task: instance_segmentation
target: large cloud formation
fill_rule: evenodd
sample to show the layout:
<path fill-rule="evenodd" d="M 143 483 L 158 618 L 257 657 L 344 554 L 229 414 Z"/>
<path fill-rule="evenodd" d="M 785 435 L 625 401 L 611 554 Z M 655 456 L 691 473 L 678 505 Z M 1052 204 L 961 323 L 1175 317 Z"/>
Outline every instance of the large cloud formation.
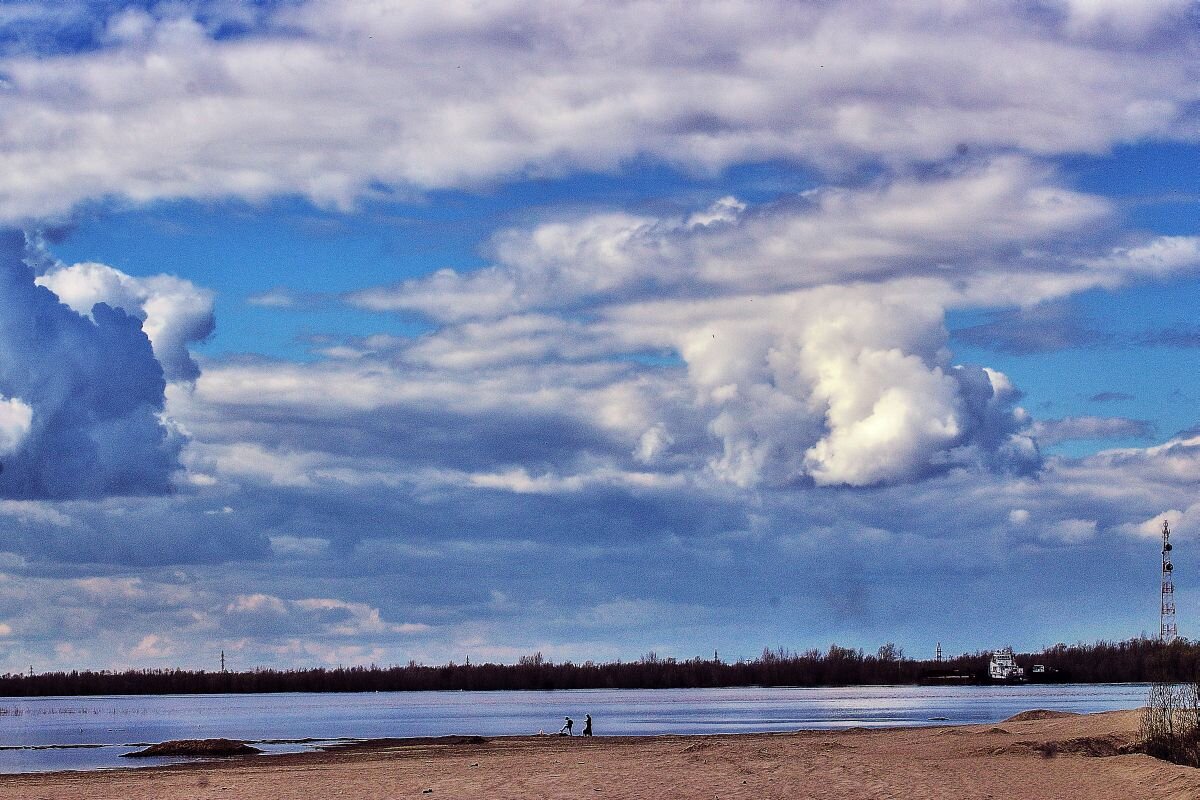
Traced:
<path fill-rule="evenodd" d="M 165 384 L 163 370 L 138 319 L 106 303 L 97 303 L 86 317 L 63 305 L 49 289 L 36 285 L 34 271 L 23 261 L 25 242 L 19 234 L 8 234 L 0 246 L 0 401 L 0 444 L 6 452 L 0 477 L 0 496 L 11 498 L 66 498 L 167 492 L 182 442 L 162 420 Z"/>
<path fill-rule="evenodd" d="M 1020 393 L 996 370 L 952 362 L 944 320 L 948 309 L 1034 305 L 1095 287 L 1114 287 L 1145 276 L 1169 277 L 1200 265 L 1190 237 L 1147 237 L 1131 242 L 1118 231 L 1110 202 L 1063 187 L 1052 172 L 1024 158 L 962 159 L 919 178 L 896 178 L 854 188 L 823 188 L 755 207 L 731 197 L 678 217 L 599 212 L 498 232 L 492 243 L 493 264 L 470 272 L 449 271 L 348 294 L 347 301 L 362 308 L 422 315 L 437 328 L 412 343 L 392 343 L 390 351 L 413 380 L 405 391 L 417 395 L 426 375 L 472 383 L 481 369 L 491 380 L 466 391 L 474 401 L 506 391 L 502 376 L 513 375 L 509 399 L 528 394 L 533 369 L 568 385 L 598 380 L 582 368 L 647 353 L 668 355 L 666 362 L 607 385 L 606 392 L 557 386 L 565 414 L 608 429 L 646 469 L 677 469 L 688 454 L 724 480 L 739 486 L 804 484 L 863 486 L 911 481 L 960 467 L 1020 475 L 1035 471 L 1041 460 L 1027 414 L 1015 405 Z"/>
<path fill-rule="evenodd" d="M 12 55 L 0 61 L 0 113 L 7 122 L 0 146 L 0 215 L 11 219 L 64 212 L 82 199 L 118 195 L 141 201 L 165 198 L 302 194 L 324 203 L 346 205 L 374 190 L 473 186 L 498 179 L 616 169 L 642 156 L 702 171 L 775 158 L 798 160 L 835 173 L 876 162 L 898 167 L 945 158 L 966 147 L 1040 154 L 1105 151 L 1112 143 L 1147 137 L 1195 137 L 1200 89 L 1190 3 L 1001 2 L 864 5 L 854 2 L 798 3 L 781 0 L 690 3 L 684 15 L 671 3 L 409 1 L 360 3 L 312 0 L 254 15 L 255 35 L 220 37 L 172 3 L 152 4 L 152 14 L 135 8 L 109 18 L 94 51 L 47 57 Z"/>

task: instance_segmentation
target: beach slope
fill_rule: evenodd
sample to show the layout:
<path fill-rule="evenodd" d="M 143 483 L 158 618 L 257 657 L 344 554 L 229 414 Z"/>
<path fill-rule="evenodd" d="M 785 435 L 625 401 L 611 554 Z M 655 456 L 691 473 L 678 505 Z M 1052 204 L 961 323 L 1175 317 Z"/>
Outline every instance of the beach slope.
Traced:
<path fill-rule="evenodd" d="M 1143 755 L 1120 753 L 1136 737 L 1138 711 L 1076 716 L 1029 714 L 996 725 L 709 736 L 615 737 L 516 737 L 482 740 L 396 740 L 367 743 L 324 753 L 235 759 L 220 762 L 158 768 L 0 777 L 0 798 L 39 798 L 105 800 L 183 799 L 308 800 L 343 797 L 367 800 L 402 798 L 654 798 L 885 798 L 965 800 L 1011 797 L 1027 800 L 1129 800 L 1200 797 L 1200 770 L 1175 766 Z"/>

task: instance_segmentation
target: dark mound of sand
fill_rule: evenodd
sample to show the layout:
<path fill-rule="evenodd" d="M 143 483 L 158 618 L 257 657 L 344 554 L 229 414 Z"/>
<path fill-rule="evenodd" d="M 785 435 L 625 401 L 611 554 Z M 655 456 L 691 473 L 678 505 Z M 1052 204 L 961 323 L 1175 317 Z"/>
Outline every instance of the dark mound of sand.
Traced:
<path fill-rule="evenodd" d="M 142 750 L 124 754 L 121 756 L 135 758 L 142 757 L 184 756 L 213 757 L 256 754 L 262 751 L 241 741 L 219 738 L 215 739 L 191 740 L 172 740 L 152 745 Z"/>
<path fill-rule="evenodd" d="M 1055 741 L 1020 741 L 1008 746 L 991 750 L 991 755 L 1000 755 L 1024 751 L 1040 753 L 1044 758 L 1053 758 L 1061 754 L 1075 754 L 1092 757 L 1107 757 L 1137 752 L 1136 743 L 1123 736 L 1111 734 L 1101 736 L 1081 737 Z"/>
<path fill-rule="evenodd" d="M 1046 743 L 1046 747 L 1040 748 L 1044 754 L 1049 755 L 1048 751 L 1059 753 L 1075 753 L 1095 757 L 1103 757 L 1126 754 L 1136 751 L 1134 744 L 1122 736 L 1109 734 L 1102 736 L 1080 737 L 1057 742 Z"/>
<path fill-rule="evenodd" d="M 1050 719 L 1079 716 L 1076 712 L 1055 711 L 1040 709 L 1035 709 L 1019 713 L 1003 721 L 1006 722 L 1018 722 Z"/>
<path fill-rule="evenodd" d="M 330 752 L 389 749 L 411 747 L 424 747 L 435 746 L 450 747 L 454 746 L 487 744 L 489 740 L 484 737 L 476 735 L 447 735 L 434 737 L 384 738 L 345 742 L 340 742 L 320 747 L 321 751 Z"/>

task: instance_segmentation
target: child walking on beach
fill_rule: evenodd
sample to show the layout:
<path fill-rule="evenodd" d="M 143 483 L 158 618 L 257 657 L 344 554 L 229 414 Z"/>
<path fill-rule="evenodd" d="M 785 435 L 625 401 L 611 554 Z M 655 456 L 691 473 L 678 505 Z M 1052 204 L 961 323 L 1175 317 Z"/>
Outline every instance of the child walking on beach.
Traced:
<path fill-rule="evenodd" d="M 560 730 L 559 735 L 567 735 L 569 736 L 573 735 L 572 731 L 573 725 L 573 720 L 569 717 L 564 717 L 565 721 L 564 726 Z"/>

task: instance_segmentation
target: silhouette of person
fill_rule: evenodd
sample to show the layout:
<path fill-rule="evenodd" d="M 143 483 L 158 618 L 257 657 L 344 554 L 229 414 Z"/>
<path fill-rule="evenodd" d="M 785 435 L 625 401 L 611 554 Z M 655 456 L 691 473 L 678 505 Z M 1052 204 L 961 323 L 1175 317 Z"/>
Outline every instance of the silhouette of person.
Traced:
<path fill-rule="evenodd" d="M 569 736 L 573 735 L 572 731 L 573 727 L 573 720 L 569 717 L 564 717 L 565 721 L 564 725 L 560 731 L 558 735 L 567 735 Z"/>
<path fill-rule="evenodd" d="M 585 724 L 582 733 L 583 736 L 592 737 L 592 720 L 589 714 L 585 714 Z"/>

